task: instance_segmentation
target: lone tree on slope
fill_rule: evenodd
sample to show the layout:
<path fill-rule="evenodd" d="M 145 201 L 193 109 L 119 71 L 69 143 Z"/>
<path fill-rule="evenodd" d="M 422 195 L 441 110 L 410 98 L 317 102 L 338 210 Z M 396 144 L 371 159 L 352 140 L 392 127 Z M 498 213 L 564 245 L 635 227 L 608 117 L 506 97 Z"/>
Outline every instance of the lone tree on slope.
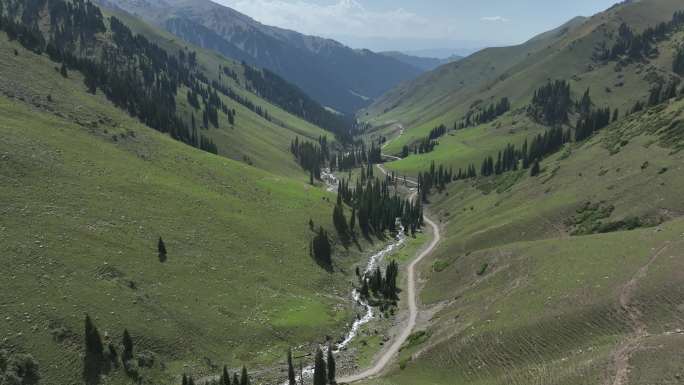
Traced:
<path fill-rule="evenodd" d="M 103 370 L 104 360 L 104 349 L 101 337 L 97 328 L 93 323 L 90 317 L 86 314 L 85 323 L 85 351 L 83 373 L 84 380 L 88 384 L 95 384 L 99 382 L 99 377 Z"/>
<path fill-rule="evenodd" d="M 162 238 L 163 237 L 160 237 L 158 243 L 158 255 L 160 262 L 164 263 L 167 259 L 167 252 L 165 244 Z"/>

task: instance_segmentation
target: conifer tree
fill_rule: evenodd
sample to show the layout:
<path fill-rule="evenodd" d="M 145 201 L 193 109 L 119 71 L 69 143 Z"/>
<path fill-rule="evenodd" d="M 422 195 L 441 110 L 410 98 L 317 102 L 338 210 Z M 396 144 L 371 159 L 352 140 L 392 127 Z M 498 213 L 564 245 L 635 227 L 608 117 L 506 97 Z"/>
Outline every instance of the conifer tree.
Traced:
<path fill-rule="evenodd" d="M 128 362 L 133 356 L 133 342 L 131 337 L 127 329 L 125 329 L 123 333 L 122 342 L 124 349 L 122 356 L 122 360 L 125 364 L 127 360 Z"/>
<path fill-rule="evenodd" d="M 329 384 L 336 384 L 336 365 L 333 353 L 333 346 L 329 342 L 327 352 L 327 375 Z"/>
<path fill-rule="evenodd" d="M 326 370 L 326 363 L 324 359 L 323 354 L 320 348 L 318 348 L 315 354 L 314 367 L 313 385 L 327 385 L 328 380 Z"/>
<path fill-rule="evenodd" d="M 534 177 L 538 175 L 540 172 L 540 164 L 538 159 L 535 159 L 530 172 L 530 175 Z"/>
<path fill-rule="evenodd" d="M 158 255 L 160 262 L 164 263 L 167 259 L 167 252 L 165 244 L 162 238 L 163 237 L 159 237 L 158 244 Z"/>
<path fill-rule="evenodd" d="M 296 385 L 296 377 L 292 359 L 292 352 L 291 348 L 288 348 L 287 356 L 288 374 L 288 385 Z"/>
<path fill-rule="evenodd" d="M 221 377 L 220 385 L 231 385 L 231 383 L 230 378 L 231 378 L 226 365 L 224 365 L 223 370 Z"/>
<path fill-rule="evenodd" d="M 241 385 L 250 385 L 250 380 L 248 375 L 247 370 L 245 366 L 243 366 L 241 375 L 240 384 Z"/>
<path fill-rule="evenodd" d="M 87 384 L 94 384 L 99 382 L 99 377 L 102 371 L 104 362 L 104 350 L 102 340 L 98 330 L 88 315 L 86 315 L 85 322 L 85 350 L 83 376 Z"/>
<path fill-rule="evenodd" d="M 62 63 L 61 67 L 60 68 L 60 73 L 62 77 L 67 78 L 68 78 L 68 71 L 65 63 Z"/>
<path fill-rule="evenodd" d="M 232 380 L 233 385 L 238 385 L 240 384 L 240 380 L 236 371 L 235 373 L 234 371 L 233 376 L 233 382 Z"/>
<path fill-rule="evenodd" d="M 350 218 L 349 229 L 352 235 L 355 233 L 356 221 L 356 207 L 353 207 L 352 209 L 352 213 Z"/>
<path fill-rule="evenodd" d="M 337 231 L 340 236 L 345 237 L 348 233 L 348 226 L 347 221 L 344 214 L 344 209 L 341 201 L 341 197 L 338 193 L 338 203 L 335 207 L 333 213 L 333 222 Z"/>

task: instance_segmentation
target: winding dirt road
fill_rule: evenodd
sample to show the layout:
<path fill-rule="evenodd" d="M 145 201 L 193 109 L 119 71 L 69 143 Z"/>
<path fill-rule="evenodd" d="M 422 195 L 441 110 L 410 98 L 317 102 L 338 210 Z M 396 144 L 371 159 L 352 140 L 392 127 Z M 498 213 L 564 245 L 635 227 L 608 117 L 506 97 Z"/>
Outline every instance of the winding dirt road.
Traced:
<path fill-rule="evenodd" d="M 409 313 L 409 318 L 400 335 L 396 338 L 392 344 L 375 363 L 372 367 L 365 370 L 357 374 L 338 379 L 338 383 L 351 383 L 366 379 L 377 375 L 383 372 L 413 331 L 415 327 L 418 313 L 417 290 L 417 274 L 416 270 L 419 263 L 434 251 L 441 239 L 440 230 L 437 224 L 426 216 L 423 220 L 432 228 L 433 238 L 429 245 L 412 261 L 408 267 L 407 294 Z M 376 165 L 383 174 L 388 175 L 387 170 L 381 165 Z M 407 183 L 418 185 L 415 181 L 406 179 Z M 415 192 L 411 195 L 412 199 L 416 199 L 417 193 Z"/>

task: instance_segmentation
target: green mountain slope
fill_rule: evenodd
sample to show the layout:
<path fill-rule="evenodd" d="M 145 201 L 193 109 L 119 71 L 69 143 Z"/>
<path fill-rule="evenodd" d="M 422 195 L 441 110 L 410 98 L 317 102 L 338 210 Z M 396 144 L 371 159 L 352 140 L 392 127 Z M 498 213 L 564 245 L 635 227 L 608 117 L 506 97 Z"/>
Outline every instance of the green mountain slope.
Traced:
<path fill-rule="evenodd" d="M 292 176 L 299 174 L 299 168 L 293 160 L 288 148 L 290 142 L 297 136 L 314 140 L 321 136 L 328 136 L 333 142 L 335 134 L 297 116 L 270 102 L 258 94 L 253 85 L 244 75 L 247 67 L 224 57 L 219 54 L 196 47 L 190 46 L 197 55 L 197 61 L 210 82 L 216 81 L 235 92 L 239 96 L 268 112 L 269 120 L 256 113 L 245 106 L 230 99 L 224 95 L 219 94 L 222 100 L 237 112 L 236 123 L 231 126 L 226 115 L 219 110 L 219 128 L 210 128 L 205 134 L 216 143 L 220 154 L 235 160 L 244 161 L 261 168 Z M 118 10 L 104 8 L 105 15 L 112 15 L 123 21 L 136 33 L 143 35 L 169 52 L 175 52 L 185 47 L 189 47 L 187 43 L 172 35 Z M 177 102 L 187 118 L 193 112 L 199 122 L 201 113 L 193 110 L 188 104 L 185 95 L 187 88 L 179 91 Z M 292 102 L 300 98 L 309 99 L 305 94 L 292 95 L 295 86 L 285 85 L 282 89 L 276 90 L 292 97 Z M 235 74 L 236 78 L 229 77 L 226 72 Z M 313 116 L 311 112 L 303 112 L 302 115 Z M 341 120 L 332 125 L 347 124 Z"/>
<path fill-rule="evenodd" d="M 132 334 L 141 382 L 179 384 L 181 374 L 216 374 L 220 365 L 257 367 L 277 363 L 288 346 L 312 343 L 341 332 L 353 317 L 348 301 L 349 282 L 346 274 L 359 259 L 360 251 L 337 248 L 333 275 L 323 270 L 310 258 L 308 246 L 314 234 L 309 229 L 309 220 L 331 230 L 332 196 L 318 187 L 307 185 L 308 177 L 289 155 L 289 141 L 296 136 L 313 138 L 330 133 L 285 112 L 249 91 L 241 72 L 230 82 L 236 93 L 269 110 L 270 120 L 222 95 L 222 99 L 237 111 L 235 127 L 225 124 L 199 131 L 219 145 L 219 156 L 202 151 L 147 126 L 108 99 L 101 88 L 90 94 L 84 74 L 70 66 L 64 70 L 44 52 L 35 53 L 0 31 L 0 199 L 4 203 L 0 225 L 0 249 L 4 267 L 0 271 L 1 312 L 0 349 L 13 354 L 29 353 L 37 359 L 43 384 L 82 383 L 84 315 L 91 315 L 106 343 L 119 347 L 124 328 Z M 243 66 L 197 50 L 198 66 L 210 82 L 220 68 L 239 69 Z M 184 46 L 133 19 L 124 20 L 171 52 Z M 109 373 L 103 382 L 122 385 L 134 381 L 119 368 Z M 176 96 L 179 116 L 186 120 L 191 112 L 182 86 Z M 161 264 L 157 251 L 158 238 L 164 238 L 169 259 Z M 96 47 L 103 49 L 113 42 L 110 32 L 98 34 Z M 246 155 L 260 168 L 250 166 L 241 160 Z M 226 114 L 220 112 L 220 122 L 228 122 Z M 262 376 L 280 375 L 263 371 Z"/>
<path fill-rule="evenodd" d="M 366 135 L 371 138 L 395 136 L 384 151 L 400 154 L 404 145 L 413 145 L 442 123 L 449 127 L 432 152 L 417 154 L 384 165 L 389 169 L 414 176 L 434 163 L 459 168 L 474 164 L 479 176 L 454 182 L 440 190 L 435 184 L 429 197 L 431 218 L 441 221 L 442 243 L 421 268 L 423 321 L 400 353 L 396 364 L 381 378 L 365 381 L 369 384 L 488 384 L 681 384 L 682 366 L 677 358 L 684 350 L 681 326 L 684 292 L 680 289 L 682 257 L 684 250 L 684 177 L 684 105 L 680 66 L 676 65 L 684 35 L 680 20 L 681 1 L 646 1 L 624 2 L 600 14 L 537 37 L 522 46 L 500 49 L 507 54 L 497 58 L 496 50 L 487 50 L 428 74 L 418 81 L 396 90 L 368 110 L 368 119 L 377 126 Z M 520 168 L 527 156 L 516 157 L 516 169 L 483 177 L 479 166 L 487 156 L 495 159 L 509 142 L 520 156 L 523 142 L 541 133 L 557 132 L 562 127 L 565 138 L 555 151 L 540 157 L 540 170 Z M 544 99 L 541 87 L 550 80 L 565 80 L 571 91 L 568 120 L 553 122 L 538 118 L 533 100 Z M 583 94 L 588 88 L 592 109 L 618 110 L 617 117 L 584 137 Z M 483 124 L 459 125 L 469 111 L 481 112 L 504 96 L 511 101 L 511 109 Z M 566 102 L 556 99 L 549 111 Z M 395 137 L 403 123 L 403 135 Z"/>
<path fill-rule="evenodd" d="M 684 249 L 683 190 L 684 101 L 673 101 L 616 122 L 585 143 L 569 145 L 543 162 L 541 174 L 533 178 L 523 171 L 458 183 L 431 198 L 431 215 L 440 219 L 445 235 L 438 251 L 423 266 L 421 275 L 425 282 L 421 297 L 424 307 L 431 316 L 420 328 L 428 335 L 401 351 L 399 362 L 385 378 L 366 382 L 374 384 L 613 384 L 617 377 L 622 384 L 680 383 L 682 365 L 675 358 L 684 351 L 684 340 L 681 336 L 682 305 L 684 298 L 680 283 Z"/>
<path fill-rule="evenodd" d="M 361 116 L 378 128 L 371 135 L 391 136 L 395 128 L 385 126 L 387 122 L 401 122 L 405 127 L 405 134 L 386 148 L 388 153 L 400 153 L 404 145 L 411 145 L 428 135 L 431 129 L 442 124 L 451 128 L 468 114 L 506 97 L 511 101 L 511 111 L 497 120 L 454 132 L 441 139 L 435 151 L 418 159 L 406 159 L 389 167 L 396 171 L 415 175 L 418 171 L 426 169 L 432 161 L 459 168 L 473 163 L 478 167 L 484 155 L 493 155 L 506 143 L 520 143 L 544 130 L 525 113 L 535 91 L 548 81 L 562 79 L 570 83 L 574 99 L 579 99 L 587 88 L 596 107 L 618 109 L 622 115 L 633 108 L 636 101 L 647 101 L 651 88 L 679 77 L 672 73 L 672 58 L 680 37 L 674 36 L 656 44 L 658 54 L 643 60 L 601 61 L 595 58 L 597 49 L 603 41 L 610 47 L 616 39 L 620 25 L 625 22 L 637 33 L 672 19 L 674 12 L 682 8 L 678 1 L 659 0 L 623 3 L 588 19 L 578 18 L 555 30 L 541 35 L 520 46 L 486 49 L 459 62 L 445 66 L 388 93 Z"/>

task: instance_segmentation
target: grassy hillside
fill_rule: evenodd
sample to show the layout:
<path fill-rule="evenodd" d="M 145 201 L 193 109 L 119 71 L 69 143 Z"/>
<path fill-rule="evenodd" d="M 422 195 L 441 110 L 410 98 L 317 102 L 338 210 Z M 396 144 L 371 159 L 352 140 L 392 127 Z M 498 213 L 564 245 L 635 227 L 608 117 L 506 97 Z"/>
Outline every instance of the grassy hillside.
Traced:
<path fill-rule="evenodd" d="M 435 151 L 419 159 L 407 159 L 388 166 L 399 173 L 415 174 L 434 160 L 453 167 L 466 167 L 469 161 L 479 165 L 485 155 L 497 155 L 493 150 L 502 148 L 501 143 L 521 144 L 524 138 L 544 130 L 525 113 L 535 90 L 550 80 L 563 79 L 568 81 L 572 89 L 574 99 L 579 99 L 587 88 L 596 107 L 608 107 L 619 110 L 623 114 L 631 109 L 637 101 L 646 101 L 653 85 L 678 77 L 672 73 L 672 58 L 683 36 L 680 32 L 657 44 L 658 54 L 641 60 L 599 62 L 593 58 L 597 46 L 604 41 L 611 44 L 621 23 L 626 22 L 637 33 L 660 22 L 671 20 L 674 12 L 682 9 L 680 2 L 672 0 L 655 0 L 621 4 L 588 19 L 578 18 L 555 30 L 541 35 L 520 46 L 486 49 L 459 62 L 441 68 L 390 92 L 360 116 L 380 129 L 370 132 L 368 136 L 391 135 L 387 122 L 399 122 L 405 126 L 405 134 L 386 148 L 387 153 L 399 153 L 404 145 L 414 143 L 428 135 L 431 129 L 441 124 L 451 127 L 473 109 L 493 103 L 504 97 L 510 98 L 512 106 L 511 111 L 493 122 L 450 133 L 447 137 L 440 139 Z"/>
<path fill-rule="evenodd" d="M 196 52 L 199 65 L 210 81 L 218 81 L 223 85 L 232 89 L 240 96 L 249 100 L 267 110 L 272 119 L 269 121 L 240 104 L 220 94 L 224 102 L 236 110 L 236 124 L 231 126 L 226 115 L 219 110 L 219 128 L 211 128 L 203 133 L 217 144 L 220 155 L 239 161 L 245 161 L 257 167 L 283 175 L 295 177 L 302 175 L 289 152 L 289 143 L 296 137 L 315 139 L 321 136 L 327 136 L 333 141 L 335 135 L 287 112 L 246 89 L 248 82 L 245 78 L 243 66 L 216 53 L 193 46 L 168 33 L 132 17 L 124 12 L 108 9 L 103 9 L 106 16 L 113 15 L 123 21 L 136 33 L 143 35 L 169 52 L 175 52 L 185 47 L 189 47 Z M 193 111 L 186 98 L 187 87 L 179 91 L 177 102 L 189 123 L 191 113 L 195 113 L 197 121 L 201 120 L 201 112 Z M 237 80 L 225 75 L 218 68 L 225 68 L 237 74 Z"/>
<path fill-rule="evenodd" d="M 13 354 L 30 353 L 38 360 L 43 384 L 81 383 L 84 316 L 90 313 L 106 342 L 119 344 L 125 327 L 133 337 L 136 353 L 146 352 L 155 358 L 152 368 L 141 370 L 143 381 L 176 384 L 181 373 L 216 373 L 217 365 L 256 367 L 280 361 L 287 346 L 307 344 L 341 332 L 354 315 L 347 301 L 350 288 L 346 272 L 352 271 L 361 254 L 358 250 L 337 249 L 335 274 L 326 273 L 309 257 L 308 244 L 313 236 L 307 222 L 331 228 L 332 195 L 305 183 L 306 177 L 288 154 L 289 140 L 297 135 L 319 136 L 323 131 L 269 105 L 244 89 L 238 91 L 266 106 L 285 126 L 270 123 L 248 110 L 238 109 L 237 126 L 209 130 L 212 137 L 232 143 L 222 148 L 223 157 L 203 152 L 144 126 L 108 101 L 102 93 L 89 94 L 78 70 L 61 77 L 58 64 L 19 45 L 0 32 L 0 73 L 12 75 L 0 77 L 0 200 L 4 201 L 0 231 L 0 252 L 5 258 L 0 274 L 1 310 L 0 347 Z M 161 264 L 157 255 L 157 240 L 162 236 L 168 250 L 168 262 Z M 131 383 L 119 369 L 108 376 L 106 383 Z M 237 156 L 232 149 L 270 172 L 228 159 Z M 198 57 L 206 67 L 228 62 L 199 53 Z"/>
<path fill-rule="evenodd" d="M 543 162 L 541 175 L 534 177 L 522 172 L 458 183 L 432 198 L 431 212 L 441 221 L 445 235 L 437 253 L 422 265 L 422 276 L 425 282 L 421 298 L 426 309 L 437 312 L 423 328 L 429 337 L 403 350 L 399 362 L 386 377 L 366 383 L 381 384 L 583 384 L 612 383 L 617 377 L 622 384 L 679 384 L 683 367 L 676 359 L 684 350 L 684 340 L 680 336 L 684 294 L 680 287 L 684 245 L 683 159 L 684 129 L 682 122 L 683 101 L 673 101 L 615 123 L 585 143 L 567 145 L 563 150 Z"/>

